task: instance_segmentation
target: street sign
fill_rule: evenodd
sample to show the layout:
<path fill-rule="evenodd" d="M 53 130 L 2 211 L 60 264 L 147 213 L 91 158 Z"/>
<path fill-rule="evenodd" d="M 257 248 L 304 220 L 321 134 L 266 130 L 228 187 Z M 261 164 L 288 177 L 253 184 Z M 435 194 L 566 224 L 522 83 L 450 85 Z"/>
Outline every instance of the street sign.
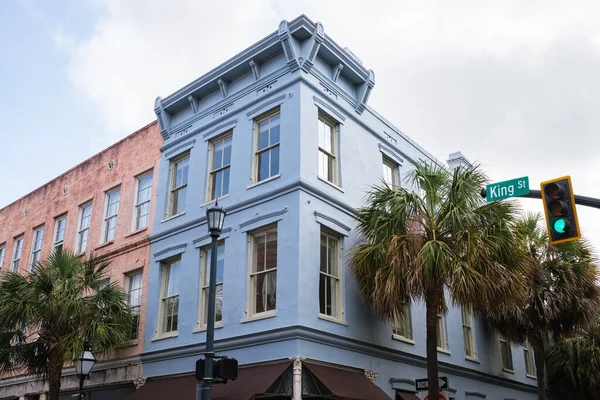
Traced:
<path fill-rule="evenodd" d="M 424 378 L 426 379 L 419 379 L 415 380 L 415 387 L 417 392 L 420 391 L 424 391 L 428 390 L 428 379 Z M 440 377 L 439 376 L 438 381 L 439 390 L 446 389 L 448 388 L 448 378 L 446 377 Z"/>
<path fill-rule="evenodd" d="M 487 202 L 491 202 L 508 198 L 521 196 L 529 194 L 530 191 L 529 186 L 529 180 L 527 176 L 515 179 L 486 185 L 486 198 Z"/>

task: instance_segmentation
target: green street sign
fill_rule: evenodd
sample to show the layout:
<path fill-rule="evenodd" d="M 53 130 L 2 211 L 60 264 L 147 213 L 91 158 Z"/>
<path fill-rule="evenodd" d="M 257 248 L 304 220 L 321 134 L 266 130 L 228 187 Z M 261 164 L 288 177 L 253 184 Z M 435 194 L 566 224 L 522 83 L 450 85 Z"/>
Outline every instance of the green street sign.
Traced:
<path fill-rule="evenodd" d="M 487 202 L 491 202 L 508 198 L 522 196 L 530 193 L 528 176 L 515 179 L 486 185 L 486 198 Z"/>

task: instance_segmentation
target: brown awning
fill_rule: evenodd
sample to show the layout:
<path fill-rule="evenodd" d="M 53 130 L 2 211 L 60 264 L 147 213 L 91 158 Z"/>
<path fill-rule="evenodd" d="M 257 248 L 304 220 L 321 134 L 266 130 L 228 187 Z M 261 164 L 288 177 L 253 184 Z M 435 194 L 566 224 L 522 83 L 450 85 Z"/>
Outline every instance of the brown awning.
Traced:
<path fill-rule="evenodd" d="M 396 390 L 396 400 L 421 400 L 416 394 L 409 392 L 402 391 Z"/>
<path fill-rule="evenodd" d="M 255 395 L 264 394 L 266 391 L 291 363 L 291 361 L 286 360 L 277 363 L 246 367 L 240 366 L 237 379 L 226 384 L 213 384 L 212 397 L 213 400 L 251 400 Z M 194 375 L 148 379 L 144 385 L 136 391 L 135 400 L 186 400 L 195 399 L 196 387 L 197 382 Z"/>
<path fill-rule="evenodd" d="M 373 383 L 362 373 L 315 364 L 308 362 L 303 362 L 303 366 L 306 366 L 314 376 L 330 390 L 337 399 L 342 400 L 390 400 L 390 397 L 380 388 Z"/>

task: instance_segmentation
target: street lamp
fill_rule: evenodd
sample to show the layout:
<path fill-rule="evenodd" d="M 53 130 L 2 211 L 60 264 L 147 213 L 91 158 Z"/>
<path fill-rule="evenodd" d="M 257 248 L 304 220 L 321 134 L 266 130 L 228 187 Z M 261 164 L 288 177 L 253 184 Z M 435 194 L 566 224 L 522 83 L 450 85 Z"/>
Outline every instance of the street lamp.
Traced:
<path fill-rule="evenodd" d="M 90 343 L 86 341 L 84 344 L 84 349 L 82 354 L 80 358 L 74 361 L 75 370 L 80 380 L 79 395 L 79 399 L 84 399 L 83 385 L 84 381 L 89 374 L 96 363 L 96 359 L 91 351 L 91 347 Z"/>
<path fill-rule="evenodd" d="M 208 230 L 212 239 L 210 272 L 209 281 L 208 304 L 206 339 L 205 351 L 204 355 L 205 361 L 204 376 L 202 383 L 201 400 L 211 400 L 212 396 L 213 372 L 215 354 L 214 353 L 214 340 L 215 318 L 217 257 L 218 247 L 218 239 L 222 231 L 226 213 L 224 209 L 218 206 L 218 201 L 214 205 L 206 210 Z"/>

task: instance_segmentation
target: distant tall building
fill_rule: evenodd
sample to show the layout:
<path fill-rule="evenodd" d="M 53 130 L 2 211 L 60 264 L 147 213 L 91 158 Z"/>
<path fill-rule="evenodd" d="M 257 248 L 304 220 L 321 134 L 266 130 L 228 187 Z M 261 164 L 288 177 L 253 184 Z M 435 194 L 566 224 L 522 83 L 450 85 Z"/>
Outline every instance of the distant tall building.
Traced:
<path fill-rule="evenodd" d="M 135 385 L 142 377 L 140 354 L 144 340 L 145 315 L 150 249 L 148 238 L 153 226 L 159 163 L 162 140 L 157 123 L 153 122 L 103 151 L 0 210 L 0 266 L 3 271 L 17 271 L 26 274 L 38 260 L 45 260 L 54 249 L 65 248 L 81 254 L 105 257 L 110 261 L 110 282 L 117 282 L 127 292 L 129 303 L 137 317 L 138 326 L 132 329 L 130 345 L 117 350 L 116 358 L 98 362 L 85 384 L 86 393 L 93 399 L 124 399 L 127 395 L 135 392 Z M 14 374 L 0 378 L 0 399 L 45 400 L 47 389 L 47 383 L 34 376 Z M 64 399 L 71 399 L 72 394 L 78 393 L 79 381 L 72 366 L 63 370 L 61 387 Z M 29 326 L 29 340 L 34 340 L 37 334 Z"/>
<path fill-rule="evenodd" d="M 325 35 L 323 26 L 302 15 L 290 22 L 281 21 L 278 30 L 169 96 L 156 99 L 155 110 L 164 142 L 157 184 L 156 216 L 152 233 L 145 337 L 142 358 L 145 383 L 136 390 L 136 399 L 194 399 L 196 394 L 195 363 L 201 356 L 206 338 L 207 292 L 210 252 L 205 209 L 216 202 L 228 210 L 218 250 L 217 278 L 216 353 L 236 358 L 240 362 L 239 379 L 226 385 L 214 384 L 214 399 L 289 398 L 415 399 L 415 380 L 426 377 L 424 304 L 413 304 L 405 319 L 391 323 L 377 320 L 360 298 L 355 280 L 348 267 L 349 251 L 357 239 L 354 216 L 371 185 L 383 182 L 401 186 L 401 179 L 419 159 L 442 164 L 367 105 L 376 77 L 358 58 Z M 511 345 L 486 333 L 482 321 L 467 309 L 453 308 L 439 318 L 439 375 L 448 377 L 450 399 L 536 399 L 531 349 Z M 461 153 L 451 155 L 449 165 L 471 165 Z"/>

